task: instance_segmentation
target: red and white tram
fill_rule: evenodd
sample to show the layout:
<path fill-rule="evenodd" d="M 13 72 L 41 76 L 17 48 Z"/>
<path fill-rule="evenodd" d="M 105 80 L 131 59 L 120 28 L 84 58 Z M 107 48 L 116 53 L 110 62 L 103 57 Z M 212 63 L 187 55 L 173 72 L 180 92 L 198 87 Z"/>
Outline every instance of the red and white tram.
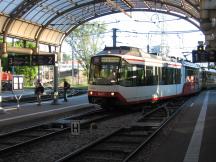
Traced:
<path fill-rule="evenodd" d="M 188 95 L 200 91 L 202 79 L 199 66 L 189 62 L 179 61 L 169 58 L 163 58 L 163 57 L 145 53 L 138 48 L 122 46 L 120 47 L 105 47 L 105 49 L 91 58 L 89 77 L 88 95 L 90 103 L 96 103 L 103 106 L 114 105 L 123 105 L 140 103 L 144 102 L 148 102 L 170 98 L 182 95 Z"/>
<path fill-rule="evenodd" d="M 204 89 L 209 89 L 216 88 L 216 70 L 214 69 L 204 69 L 202 72 L 203 77 L 202 75 L 203 81 L 203 85 L 202 85 Z"/>

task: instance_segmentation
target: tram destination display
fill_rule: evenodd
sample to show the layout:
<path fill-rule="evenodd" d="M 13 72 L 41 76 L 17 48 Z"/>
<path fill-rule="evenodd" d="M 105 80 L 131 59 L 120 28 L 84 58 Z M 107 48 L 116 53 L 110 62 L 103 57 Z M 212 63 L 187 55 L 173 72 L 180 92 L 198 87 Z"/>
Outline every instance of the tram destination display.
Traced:
<path fill-rule="evenodd" d="M 32 64 L 33 66 L 40 65 L 54 65 L 55 63 L 55 55 L 49 55 L 51 54 L 47 55 L 32 55 Z"/>
<path fill-rule="evenodd" d="M 32 65 L 30 63 L 30 55 L 9 55 L 8 58 L 8 65 L 11 66 L 28 66 Z"/>

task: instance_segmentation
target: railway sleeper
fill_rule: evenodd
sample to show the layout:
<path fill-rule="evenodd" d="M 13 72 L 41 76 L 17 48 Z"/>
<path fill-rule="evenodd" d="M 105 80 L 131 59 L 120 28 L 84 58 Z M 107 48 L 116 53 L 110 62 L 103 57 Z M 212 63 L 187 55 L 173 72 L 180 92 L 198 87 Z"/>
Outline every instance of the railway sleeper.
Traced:
<path fill-rule="evenodd" d="M 148 122 L 150 121 L 155 122 L 153 121 L 157 122 L 160 122 L 165 119 L 166 119 L 166 116 L 156 116 L 158 117 L 154 116 L 153 117 L 149 117 L 140 119 L 136 122 L 144 122 L 148 121 Z"/>
<path fill-rule="evenodd" d="M 149 131 L 147 132 L 152 131 L 152 133 L 155 129 L 150 126 L 143 126 L 135 125 L 134 123 L 134 125 L 127 128 L 124 128 L 124 130 L 128 131 L 126 130 L 131 131 Z"/>
<path fill-rule="evenodd" d="M 136 137 L 134 136 L 138 137 L 145 137 L 149 135 L 150 134 L 152 133 L 150 131 L 140 130 L 135 130 L 133 131 L 124 131 L 119 134 L 122 136 Z"/>
<path fill-rule="evenodd" d="M 100 153 L 101 152 L 110 152 L 123 153 L 128 154 L 134 150 L 134 149 L 129 147 L 128 149 L 128 147 L 126 148 L 121 147 L 117 146 L 119 147 L 113 146 L 98 145 L 94 147 L 90 150 Z"/>
<path fill-rule="evenodd" d="M 90 157 L 86 156 L 88 157 L 77 158 L 72 160 L 74 162 L 122 162 L 122 158 L 121 160 L 113 158 L 98 158 Z"/>
<path fill-rule="evenodd" d="M 146 127 L 147 126 L 152 128 L 157 129 L 157 126 L 158 128 L 161 124 L 161 122 L 137 122 L 135 123 L 131 126 L 140 127 Z"/>
<path fill-rule="evenodd" d="M 105 142 L 98 145 L 98 147 L 113 148 L 120 148 L 124 149 L 126 148 L 131 149 L 131 148 L 135 149 L 141 142 L 140 141 L 138 142 L 129 142 L 131 141 L 127 142 L 129 141 L 119 142 L 118 141 L 116 142 L 105 141 Z"/>
<path fill-rule="evenodd" d="M 3 146 L 9 146 L 17 144 L 17 142 L 10 142 L 12 141 L 8 142 L 10 141 L 4 141 L 6 142 L 1 142 L 0 144 L 0 148 L 3 148 L 1 147 L 6 148 Z"/>
<path fill-rule="evenodd" d="M 15 137 L 27 138 L 31 138 L 29 139 L 35 138 L 40 136 L 41 134 L 40 135 L 32 134 L 19 134 Z M 26 140 L 26 139 L 25 138 L 25 140 Z"/>
<path fill-rule="evenodd" d="M 108 160 L 106 159 L 113 160 L 120 160 L 120 161 L 124 158 L 126 154 L 121 152 L 100 152 L 100 154 L 97 153 L 99 152 L 92 151 L 90 150 L 88 151 L 81 156 L 83 156 L 88 158 L 97 159 L 104 159 Z"/>
<path fill-rule="evenodd" d="M 135 145 L 140 144 L 140 141 L 126 141 L 128 142 L 122 141 L 111 140 L 113 139 L 109 140 L 108 140 L 105 142 L 108 146 L 108 144 L 115 145 L 115 144 L 124 146 L 127 145 L 125 146 L 129 145 L 133 145 L 131 146 Z"/>
<path fill-rule="evenodd" d="M 109 141 L 107 142 L 112 141 L 113 143 L 113 141 L 121 143 L 121 142 L 136 143 L 143 140 L 145 137 L 141 136 L 122 136 L 118 134 L 114 136 L 111 136 L 113 137 L 108 139 L 105 141 Z"/>
<path fill-rule="evenodd" d="M 31 137 L 29 136 L 36 137 L 37 137 L 49 134 L 57 131 L 53 130 L 49 130 L 45 129 L 47 130 L 37 130 L 30 132 L 26 132 L 21 134 L 21 133 L 14 136 L 17 137 L 25 137 L 23 136 L 29 137 L 27 136 Z"/>

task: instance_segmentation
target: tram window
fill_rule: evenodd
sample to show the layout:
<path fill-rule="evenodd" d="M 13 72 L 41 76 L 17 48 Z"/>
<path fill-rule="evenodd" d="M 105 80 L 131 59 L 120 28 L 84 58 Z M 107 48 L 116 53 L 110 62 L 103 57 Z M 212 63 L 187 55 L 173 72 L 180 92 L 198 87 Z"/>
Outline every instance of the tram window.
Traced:
<path fill-rule="evenodd" d="M 120 77 L 119 82 L 121 86 L 131 87 L 134 86 L 140 86 L 144 84 L 144 66 L 142 65 L 134 65 L 126 64 L 124 61 L 124 65 L 123 63 L 120 69 Z"/>
<path fill-rule="evenodd" d="M 167 68 L 166 67 L 162 67 L 162 82 L 163 84 L 161 85 L 164 85 L 168 84 L 167 79 L 167 74 L 166 70 Z"/>
<path fill-rule="evenodd" d="M 176 73 L 175 78 L 176 78 L 175 82 L 176 84 L 180 84 L 181 82 L 181 70 L 180 69 L 176 69 Z"/>
<path fill-rule="evenodd" d="M 153 76 L 153 85 L 158 85 L 159 78 L 158 77 L 158 67 L 154 67 Z"/>
<path fill-rule="evenodd" d="M 186 82 L 192 82 L 196 80 L 198 78 L 199 70 L 195 68 L 190 67 L 186 67 L 185 70 L 185 76 Z"/>
<path fill-rule="evenodd" d="M 123 61 L 122 65 L 120 69 L 120 75 L 119 82 L 121 86 L 123 86 L 130 87 L 134 85 L 133 69 L 132 65 L 129 64 L 124 61 Z"/>
<path fill-rule="evenodd" d="M 153 76 L 154 78 L 153 71 L 153 67 L 151 66 L 146 66 L 146 75 L 145 79 L 146 85 L 153 85 Z"/>
<path fill-rule="evenodd" d="M 144 66 L 142 65 L 137 65 L 137 72 L 136 85 L 139 86 L 140 86 L 144 85 L 145 75 Z"/>
<path fill-rule="evenodd" d="M 167 68 L 166 75 L 167 73 L 167 84 L 173 84 L 174 79 L 173 78 L 173 69 L 171 68 Z"/>
<path fill-rule="evenodd" d="M 164 81 L 162 75 L 162 67 L 158 67 L 158 81 L 160 85 L 164 85 Z"/>
<path fill-rule="evenodd" d="M 175 69 L 174 68 L 164 67 L 162 69 L 162 78 L 164 82 L 164 85 L 175 84 Z"/>

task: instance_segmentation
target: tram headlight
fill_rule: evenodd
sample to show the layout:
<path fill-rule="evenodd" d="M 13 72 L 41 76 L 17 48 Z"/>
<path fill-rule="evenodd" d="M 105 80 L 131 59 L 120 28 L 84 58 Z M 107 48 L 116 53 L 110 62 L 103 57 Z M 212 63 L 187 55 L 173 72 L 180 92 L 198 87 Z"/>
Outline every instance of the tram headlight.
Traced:
<path fill-rule="evenodd" d="M 114 96 L 116 94 L 113 92 L 111 92 L 111 96 Z"/>
<path fill-rule="evenodd" d="M 88 93 L 91 95 L 93 95 L 93 92 L 91 91 Z"/>

